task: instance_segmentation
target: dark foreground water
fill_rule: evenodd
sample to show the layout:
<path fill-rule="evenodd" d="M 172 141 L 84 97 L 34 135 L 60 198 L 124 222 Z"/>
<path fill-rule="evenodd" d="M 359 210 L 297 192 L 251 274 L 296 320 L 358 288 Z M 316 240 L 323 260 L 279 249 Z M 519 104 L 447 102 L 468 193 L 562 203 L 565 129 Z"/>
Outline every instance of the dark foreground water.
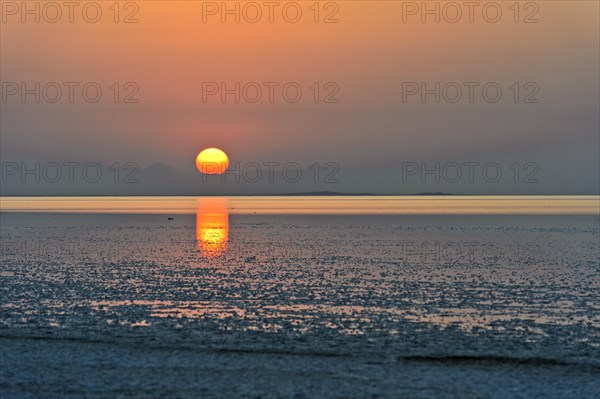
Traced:
<path fill-rule="evenodd" d="M 0 398 L 161 397 L 253 397 L 560 398 L 599 398 L 600 350 L 600 233 L 598 215 L 544 216 L 372 216 L 230 215 L 214 209 L 195 215 L 148 215 L 0 213 L 2 248 L 0 276 Z"/>

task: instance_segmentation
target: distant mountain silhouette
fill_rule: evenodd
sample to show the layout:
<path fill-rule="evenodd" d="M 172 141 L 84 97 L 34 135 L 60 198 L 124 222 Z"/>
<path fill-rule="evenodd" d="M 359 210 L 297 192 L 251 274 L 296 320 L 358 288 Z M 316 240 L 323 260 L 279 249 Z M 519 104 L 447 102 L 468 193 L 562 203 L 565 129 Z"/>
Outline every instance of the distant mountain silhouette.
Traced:
<path fill-rule="evenodd" d="M 140 172 L 144 174 L 158 176 L 179 176 L 183 173 L 181 171 L 175 168 L 165 164 L 161 163 L 155 163 L 153 164 L 141 169 Z"/>
<path fill-rule="evenodd" d="M 307 192 L 286 193 L 280 195 L 293 196 L 367 196 L 380 195 L 382 194 L 364 193 L 348 193 L 332 191 L 311 191 Z"/>
<path fill-rule="evenodd" d="M 184 170 L 158 162 L 139 169 L 134 165 L 121 164 L 118 173 L 109 165 L 102 165 L 101 177 L 96 182 L 82 176 L 81 168 L 76 171 L 73 183 L 67 179 L 67 173 L 63 170 L 63 178 L 53 181 L 42 178 L 37 183 L 32 175 L 23 180 L 19 175 L 13 175 L 1 184 L 0 195 L 5 196 L 270 196 L 371 196 L 394 195 L 423 195 L 428 196 L 457 195 L 440 192 L 425 192 L 417 194 L 395 192 L 384 189 L 379 192 L 352 192 L 351 183 L 346 183 L 345 176 L 339 175 L 339 183 L 325 183 L 321 177 L 320 182 L 315 182 L 314 171 L 302 169 L 300 174 L 304 177 L 296 182 L 291 182 L 289 178 L 285 179 L 279 173 L 274 180 L 269 179 L 269 170 L 259 170 L 263 177 L 255 181 L 251 180 L 253 175 L 241 175 L 232 171 L 223 176 L 214 175 L 210 176 L 200 174 L 192 164 Z M 330 190 L 337 187 L 340 191 Z"/>
<path fill-rule="evenodd" d="M 431 193 L 425 192 L 426 193 L 408 194 L 392 194 L 370 193 L 366 192 L 362 193 L 348 193 L 332 191 L 313 191 L 311 192 L 306 192 L 292 193 L 280 194 L 287 196 L 393 196 L 401 195 L 420 196 L 449 196 L 457 194 L 452 194 L 440 192 Z"/>

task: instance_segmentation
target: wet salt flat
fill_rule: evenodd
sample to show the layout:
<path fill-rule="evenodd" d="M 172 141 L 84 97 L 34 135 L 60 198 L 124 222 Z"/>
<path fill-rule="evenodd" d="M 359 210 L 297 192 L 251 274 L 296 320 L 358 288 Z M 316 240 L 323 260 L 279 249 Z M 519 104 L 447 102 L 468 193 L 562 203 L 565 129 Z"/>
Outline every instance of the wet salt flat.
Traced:
<path fill-rule="evenodd" d="M 592 212 L 538 212 L 534 215 L 368 214 L 313 215 L 290 212 L 234 212 L 227 200 L 202 201 L 194 213 L 125 214 L 103 213 L 11 212 L 1 213 L 2 264 L 0 271 L 0 397 L 402 397 L 415 398 L 598 397 L 600 364 L 600 218 Z"/>

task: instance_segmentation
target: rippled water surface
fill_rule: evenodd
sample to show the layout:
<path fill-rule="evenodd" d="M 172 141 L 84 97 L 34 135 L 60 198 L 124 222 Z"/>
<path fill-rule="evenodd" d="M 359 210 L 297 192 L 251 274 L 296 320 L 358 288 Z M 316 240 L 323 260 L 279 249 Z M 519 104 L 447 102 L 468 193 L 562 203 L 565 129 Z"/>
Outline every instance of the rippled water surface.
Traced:
<path fill-rule="evenodd" d="M 600 366 L 600 234 L 598 214 L 509 215 L 359 214 L 321 215 L 232 211 L 231 203 L 216 198 L 199 203 L 196 212 L 145 214 L 26 212 L 0 214 L 2 240 L 0 341 L 1 347 L 0 393 L 2 397 L 108 397 L 129 396 L 196 397 L 201 396 L 292 397 L 597 397 Z"/>

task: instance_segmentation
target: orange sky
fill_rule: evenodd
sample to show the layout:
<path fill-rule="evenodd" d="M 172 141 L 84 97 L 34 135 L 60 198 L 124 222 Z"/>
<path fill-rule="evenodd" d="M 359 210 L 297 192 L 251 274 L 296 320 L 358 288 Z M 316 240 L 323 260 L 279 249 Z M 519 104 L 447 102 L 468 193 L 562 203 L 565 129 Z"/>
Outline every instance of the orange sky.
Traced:
<path fill-rule="evenodd" d="M 464 159 L 520 156 L 546 163 L 549 171 L 572 165 L 572 173 L 590 173 L 598 155 L 589 149 L 598 143 L 598 4 L 594 2 L 539 2 L 538 24 L 514 23 L 508 2 L 500 2 L 504 14 L 498 23 L 487 23 L 477 11 L 474 23 L 421 23 L 417 14 L 403 24 L 403 2 L 379 1 L 336 2 L 338 23 L 314 23 L 310 2 L 299 2 L 304 13 L 300 23 L 287 23 L 277 11 L 274 23 L 220 22 L 219 16 L 209 16 L 203 24 L 203 1 L 140 1 L 136 24 L 113 23 L 109 2 L 101 2 L 104 15 L 99 24 L 86 23 L 76 11 L 74 23 L 20 23 L 18 16 L 3 14 L 0 63 L 3 82 L 96 81 L 107 87 L 114 81 L 139 84 L 139 104 L 115 104 L 105 98 L 99 104 L 33 104 L 10 100 L 2 104 L 2 157 L 33 158 L 39 153 L 60 159 L 122 159 L 147 164 L 160 162 L 181 168 L 194 167 L 193 160 L 200 148 L 216 146 L 223 148 L 236 160 L 334 161 L 359 169 L 366 164 L 379 164 L 383 168 L 398 159 Z M 514 82 L 536 82 L 541 88 L 542 103 L 535 105 L 510 103 L 441 104 L 401 103 L 403 81 L 496 81 L 506 88 Z M 299 82 L 304 89 L 303 100 L 296 104 L 260 101 L 256 104 L 213 101 L 202 102 L 202 82 L 237 82 Z M 339 104 L 313 104 L 308 87 L 315 82 L 336 82 Z M 557 163 L 557 154 L 567 146 L 571 155 Z M 320 18 L 324 18 L 326 2 L 320 2 Z M 521 9 L 520 19 L 528 13 Z"/>

